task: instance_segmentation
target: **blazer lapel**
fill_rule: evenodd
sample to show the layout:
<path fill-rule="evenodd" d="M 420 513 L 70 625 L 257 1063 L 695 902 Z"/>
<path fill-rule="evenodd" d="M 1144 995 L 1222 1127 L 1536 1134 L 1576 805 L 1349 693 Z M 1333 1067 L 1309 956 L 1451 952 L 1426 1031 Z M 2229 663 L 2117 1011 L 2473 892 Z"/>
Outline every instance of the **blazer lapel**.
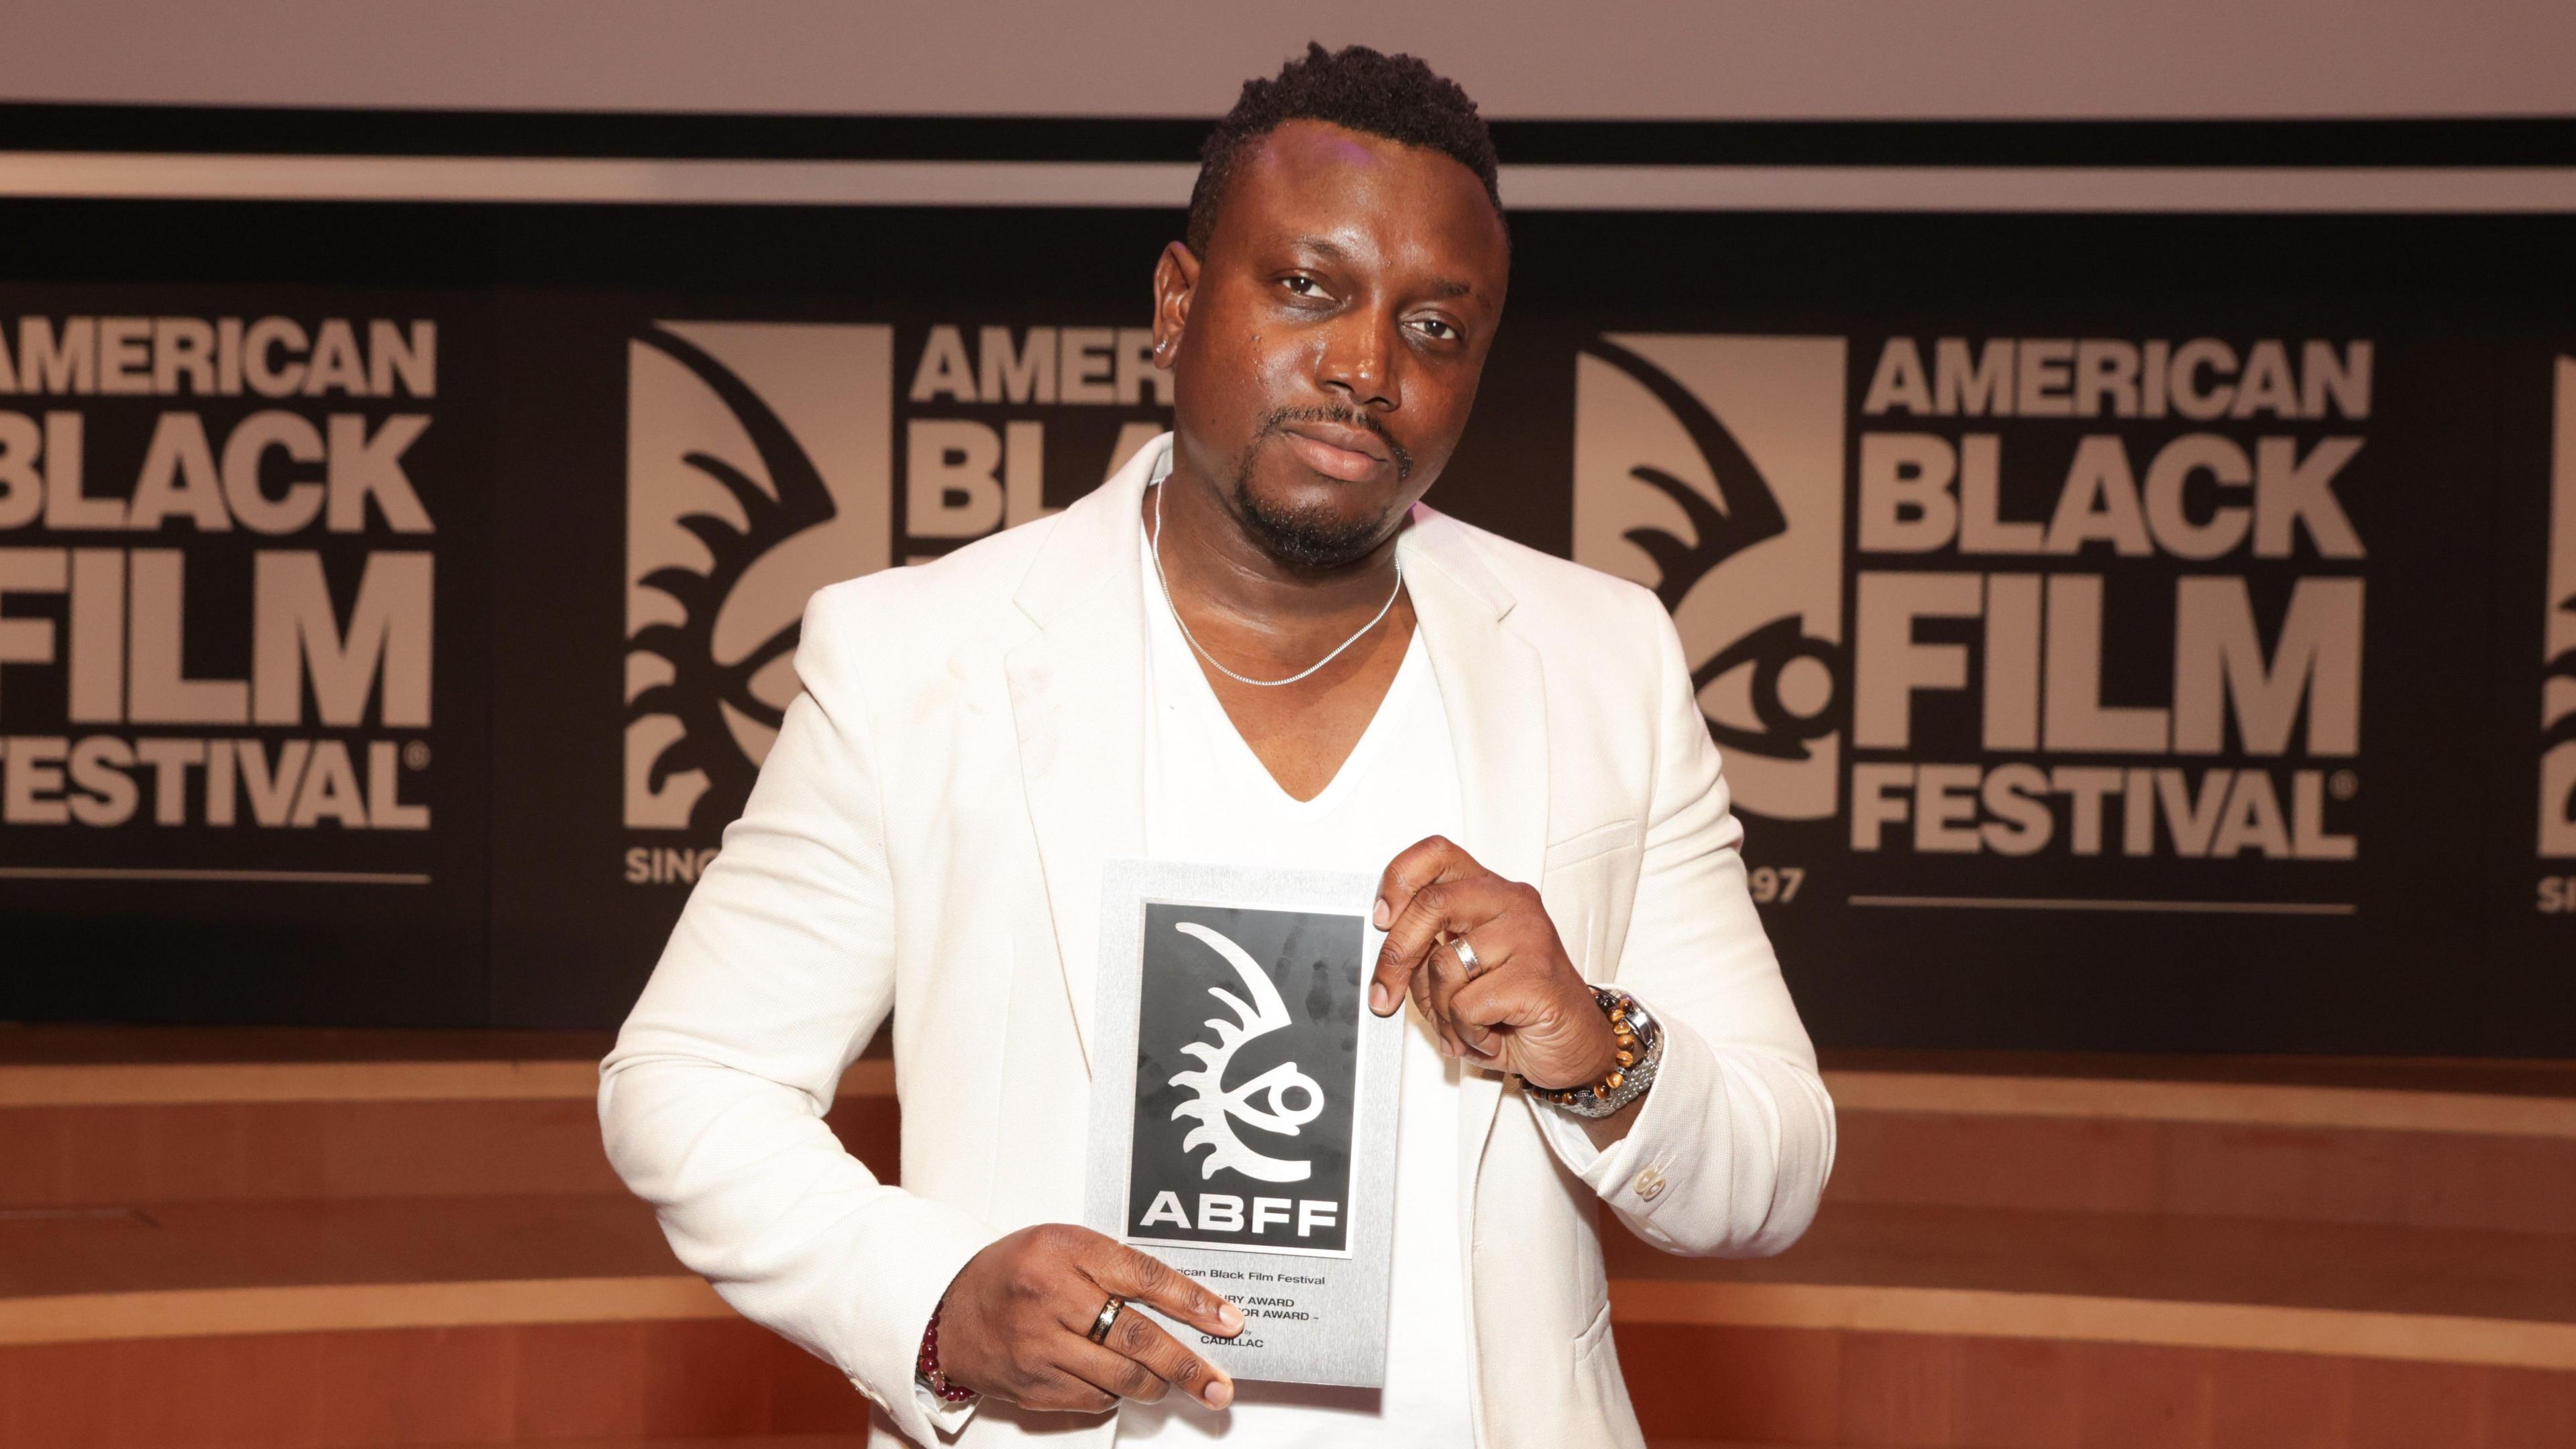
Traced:
<path fill-rule="evenodd" d="M 1467 838 L 1460 843 L 1486 867 L 1512 880 L 1538 884 L 1544 860 L 1550 783 L 1543 673 L 1537 652 L 1506 625 L 1515 600 L 1479 560 L 1463 527 L 1432 509 L 1417 506 L 1413 528 L 1398 547 L 1442 698 L 1458 767 Z M 1503 1092 L 1500 1074 L 1470 1069 L 1462 1086 L 1460 1183 L 1471 1188 Z M 1461 1193 L 1461 1214 L 1471 1214 L 1472 1190 Z"/>
<path fill-rule="evenodd" d="M 1139 510 L 1144 488 L 1170 455 L 1167 437 L 1146 446 L 1118 474 L 1061 514 L 1013 598 L 1041 631 L 1008 651 L 1005 664 L 1020 762 L 1064 984 L 1086 1064 L 1091 1056 L 1103 864 L 1112 856 L 1143 853 L 1146 620 L 1138 580 L 1141 561 Z"/>

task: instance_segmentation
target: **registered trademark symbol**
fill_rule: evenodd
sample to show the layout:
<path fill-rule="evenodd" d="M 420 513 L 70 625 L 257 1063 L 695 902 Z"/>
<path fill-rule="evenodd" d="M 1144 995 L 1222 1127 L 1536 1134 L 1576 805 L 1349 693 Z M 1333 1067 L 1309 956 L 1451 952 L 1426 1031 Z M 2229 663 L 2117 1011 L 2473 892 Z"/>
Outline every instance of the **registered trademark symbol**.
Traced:
<path fill-rule="evenodd" d="M 425 770 L 430 763 L 431 753 L 429 746 L 423 741 L 415 740 L 406 743 L 403 748 L 403 762 L 408 769 L 416 771 Z"/>
<path fill-rule="evenodd" d="M 2328 785 L 2331 795 L 2338 800 L 2350 800 L 2357 795 L 2360 785 L 2357 774 L 2348 768 L 2335 771 L 2329 778 Z"/>

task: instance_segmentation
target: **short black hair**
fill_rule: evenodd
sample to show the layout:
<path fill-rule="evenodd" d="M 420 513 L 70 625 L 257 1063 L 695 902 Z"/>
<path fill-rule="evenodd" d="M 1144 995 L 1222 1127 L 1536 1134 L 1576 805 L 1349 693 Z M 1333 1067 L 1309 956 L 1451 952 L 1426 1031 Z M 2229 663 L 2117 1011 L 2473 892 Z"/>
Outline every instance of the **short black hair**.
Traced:
<path fill-rule="evenodd" d="M 1311 41 L 1304 56 L 1287 62 L 1275 78 L 1247 80 L 1236 103 L 1207 137 L 1191 201 L 1184 241 L 1203 258 L 1233 167 L 1248 145 L 1289 120 L 1310 119 L 1448 155 L 1475 173 L 1500 216 L 1497 157 L 1487 125 L 1464 89 L 1411 54 L 1388 55 L 1356 44 L 1332 52 Z"/>

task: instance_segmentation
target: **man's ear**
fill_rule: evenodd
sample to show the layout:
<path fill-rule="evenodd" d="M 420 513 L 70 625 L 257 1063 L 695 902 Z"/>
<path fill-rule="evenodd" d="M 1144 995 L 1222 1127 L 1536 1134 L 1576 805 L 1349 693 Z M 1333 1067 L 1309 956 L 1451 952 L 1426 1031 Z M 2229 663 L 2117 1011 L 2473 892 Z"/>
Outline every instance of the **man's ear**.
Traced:
<path fill-rule="evenodd" d="M 1191 301 L 1200 272 L 1200 261 L 1184 243 L 1176 240 L 1168 244 L 1158 260 L 1154 275 L 1154 364 L 1168 371 L 1176 361 Z"/>

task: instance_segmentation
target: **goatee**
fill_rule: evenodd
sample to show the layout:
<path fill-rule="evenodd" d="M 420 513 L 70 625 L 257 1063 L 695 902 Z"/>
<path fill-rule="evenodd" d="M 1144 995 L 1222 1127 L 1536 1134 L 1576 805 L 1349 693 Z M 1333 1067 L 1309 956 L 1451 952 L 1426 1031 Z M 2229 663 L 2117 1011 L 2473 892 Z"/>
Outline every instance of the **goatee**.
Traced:
<path fill-rule="evenodd" d="M 1364 558 L 1383 540 L 1387 513 L 1356 519 L 1342 518 L 1323 506 L 1277 507 L 1258 496 L 1252 485 L 1253 463 L 1261 445 L 1290 421 L 1330 421 L 1368 426 L 1390 445 L 1401 477 L 1410 472 L 1411 458 L 1366 417 L 1327 409 L 1303 409 L 1275 412 L 1264 424 L 1242 456 L 1232 490 L 1237 511 L 1258 544 L 1275 559 L 1302 568 L 1322 571 L 1345 567 Z"/>

